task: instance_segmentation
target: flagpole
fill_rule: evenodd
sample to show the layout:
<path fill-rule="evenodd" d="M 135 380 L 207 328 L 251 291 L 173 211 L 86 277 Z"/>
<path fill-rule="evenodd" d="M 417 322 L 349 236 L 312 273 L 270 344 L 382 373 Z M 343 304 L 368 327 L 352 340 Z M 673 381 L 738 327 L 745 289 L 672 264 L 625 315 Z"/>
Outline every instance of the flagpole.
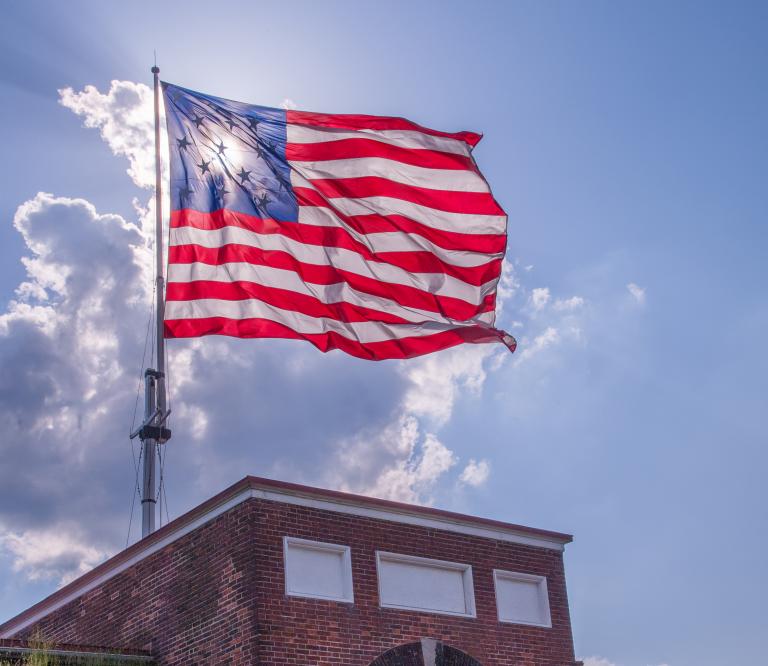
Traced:
<path fill-rule="evenodd" d="M 155 65 L 151 68 L 154 78 L 154 99 L 156 182 L 155 202 L 156 214 L 155 239 L 156 261 L 156 303 L 157 307 L 156 316 L 157 365 L 160 375 L 158 379 L 157 406 L 162 416 L 166 411 L 165 376 L 164 314 L 165 303 L 164 282 L 163 239 L 162 210 L 162 175 L 160 151 L 160 116 L 159 112 L 160 94 L 159 68 Z"/>
<path fill-rule="evenodd" d="M 156 179 L 155 206 L 156 212 L 155 241 L 156 274 L 155 281 L 156 319 L 156 347 L 157 369 L 148 368 L 145 372 L 145 409 L 143 425 L 137 432 L 143 444 L 142 525 L 142 538 L 155 531 L 157 499 L 156 469 L 157 447 L 170 439 L 171 431 L 164 426 L 169 413 L 166 408 L 164 323 L 164 277 L 162 207 L 162 175 L 160 153 L 160 119 L 159 115 L 160 93 L 159 69 L 156 65 L 151 68 L 154 78 L 154 106 Z"/>

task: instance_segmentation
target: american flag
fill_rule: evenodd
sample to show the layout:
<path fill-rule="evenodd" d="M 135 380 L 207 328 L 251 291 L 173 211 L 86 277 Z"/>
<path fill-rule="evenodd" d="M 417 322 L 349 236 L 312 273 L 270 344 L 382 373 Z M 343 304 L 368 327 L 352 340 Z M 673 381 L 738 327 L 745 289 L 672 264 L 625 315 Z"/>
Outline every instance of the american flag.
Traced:
<path fill-rule="evenodd" d="M 307 340 L 323 351 L 338 349 L 364 359 L 408 358 L 465 343 L 502 342 L 514 351 L 515 339 L 494 327 L 496 290 L 506 243 L 506 215 L 492 195 L 470 152 L 482 137 L 472 132 L 445 133 L 423 127 L 402 118 L 311 113 L 251 105 L 223 99 L 163 83 L 170 152 L 171 213 L 164 335 L 170 339 L 215 334 L 247 338 L 290 338 Z"/>

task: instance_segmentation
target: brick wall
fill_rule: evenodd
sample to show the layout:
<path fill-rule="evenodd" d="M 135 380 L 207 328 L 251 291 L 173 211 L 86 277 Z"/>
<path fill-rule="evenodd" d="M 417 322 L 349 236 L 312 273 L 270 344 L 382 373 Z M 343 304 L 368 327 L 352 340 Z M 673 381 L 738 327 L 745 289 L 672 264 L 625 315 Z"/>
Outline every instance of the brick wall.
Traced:
<path fill-rule="evenodd" d="M 263 664 L 273 666 L 366 666 L 389 648 L 428 636 L 463 650 L 485 666 L 568 666 L 574 662 L 562 557 L 558 551 L 276 502 L 250 499 L 149 557 L 45 618 L 38 626 L 48 640 L 150 649 L 160 664 Z M 381 550 L 472 564 L 477 615 L 476 619 L 379 608 L 375 551 Z M 351 546 L 355 604 L 349 604 L 286 596 L 283 569 L 283 536 L 291 536 Z M 552 629 L 498 623 L 492 571 L 496 568 L 547 576 L 552 622 Z"/>

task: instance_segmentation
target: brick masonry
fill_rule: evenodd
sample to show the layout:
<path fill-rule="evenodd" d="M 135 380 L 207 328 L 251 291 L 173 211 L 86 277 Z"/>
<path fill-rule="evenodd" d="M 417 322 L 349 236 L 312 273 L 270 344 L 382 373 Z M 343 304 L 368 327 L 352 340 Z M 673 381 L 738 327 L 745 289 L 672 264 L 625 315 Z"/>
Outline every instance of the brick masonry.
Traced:
<path fill-rule="evenodd" d="M 160 664 L 261 664 L 273 666 L 367 666 L 388 649 L 430 637 L 465 652 L 484 666 L 570 666 L 574 661 L 562 552 L 493 539 L 261 499 L 250 498 L 55 611 L 22 633 L 27 637 L 38 627 L 47 640 L 149 650 Z M 472 564 L 477 615 L 476 619 L 379 608 L 375 550 L 381 550 Z M 351 546 L 355 604 L 286 596 L 283 566 L 283 536 L 291 536 Z M 496 568 L 547 576 L 552 629 L 499 623 L 497 616 L 492 569 Z"/>

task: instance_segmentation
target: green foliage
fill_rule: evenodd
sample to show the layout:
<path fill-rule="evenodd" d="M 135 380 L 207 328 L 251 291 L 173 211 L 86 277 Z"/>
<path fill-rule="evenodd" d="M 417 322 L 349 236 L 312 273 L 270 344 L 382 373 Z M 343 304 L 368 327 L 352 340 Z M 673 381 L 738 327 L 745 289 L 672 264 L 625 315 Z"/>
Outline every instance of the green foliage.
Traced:
<path fill-rule="evenodd" d="M 118 657 L 112 658 L 107 658 L 99 656 L 62 656 L 49 653 L 55 644 L 45 639 L 38 629 L 27 640 L 30 651 L 24 653 L 20 658 L 11 660 L 5 659 L 0 659 L 0 666 L 106 666 L 118 666 L 121 661 Z"/>
<path fill-rule="evenodd" d="M 28 654 L 24 663 L 27 666 L 48 666 L 55 663 L 48 653 L 49 649 L 53 646 L 50 642 L 46 641 L 41 631 L 38 627 L 30 637 L 28 641 L 29 646 L 34 651 Z"/>

